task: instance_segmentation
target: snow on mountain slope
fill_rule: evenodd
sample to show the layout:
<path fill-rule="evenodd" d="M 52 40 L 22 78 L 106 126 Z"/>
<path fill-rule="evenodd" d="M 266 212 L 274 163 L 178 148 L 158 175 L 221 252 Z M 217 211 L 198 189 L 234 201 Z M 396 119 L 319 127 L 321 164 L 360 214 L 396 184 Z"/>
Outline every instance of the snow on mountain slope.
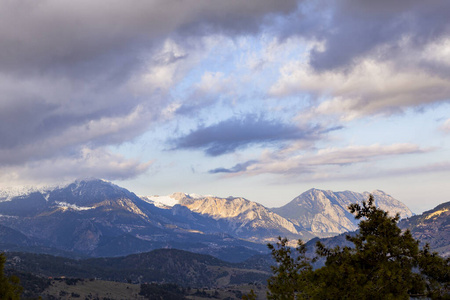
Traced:
<path fill-rule="evenodd" d="M 33 187 L 28 187 L 24 186 L 24 187 L 17 186 L 15 187 L 0 187 L 0 201 L 9 201 L 13 198 L 19 196 L 27 195 L 32 193 L 35 192 L 42 192 L 45 190 L 44 188 L 40 189 Z"/>
<path fill-rule="evenodd" d="M 178 204 L 180 204 L 180 200 L 184 198 L 199 199 L 206 197 L 210 197 L 197 194 L 191 194 L 181 193 L 177 192 L 179 193 L 174 193 L 170 195 L 161 196 L 157 195 L 151 196 L 139 196 L 141 199 L 156 206 L 160 208 L 168 209 Z"/>
<path fill-rule="evenodd" d="M 178 200 L 172 197 L 172 195 L 164 196 L 160 196 L 154 195 L 156 196 L 140 196 L 141 199 L 160 208 L 164 208 L 168 209 L 172 207 L 177 204 L 178 204 Z"/>
<path fill-rule="evenodd" d="M 78 211 L 89 210 L 95 208 L 93 207 L 81 207 L 74 204 L 70 204 L 65 202 L 55 202 L 55 204 L 62 208 L 75 210 Z"/>

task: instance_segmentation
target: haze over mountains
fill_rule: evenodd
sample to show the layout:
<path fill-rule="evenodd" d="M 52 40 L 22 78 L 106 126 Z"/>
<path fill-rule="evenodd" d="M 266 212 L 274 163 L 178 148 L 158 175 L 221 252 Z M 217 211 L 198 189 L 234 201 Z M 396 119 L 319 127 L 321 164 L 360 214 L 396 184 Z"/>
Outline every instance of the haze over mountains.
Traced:
<path fill-rule="evenodd" d="M 368 199 L 368 193 L 336 192 L 312 189 L 297 197 L 283 207 L 269 209 L 260 204 L 238 197 L 221 198 L 212 196 L 191 195 L 179 193 L 163 197 L 139 197 L 127 190 L 106 181 L 93 179 L 78 181 L 64 187 L 41 191 L 32 191 L 19 196 L 11 196 L 3 191 L 2 197 L 4 201 L 0 202 L 0 232 L 3 249 L 22 250 L 50 253 L 95 256 L 117 256 L 148 251 L 159 248 L 174 248 L 211 255 L 230 261 L 243 260 L 255 254 L 267 251 L 265 243 L 273 241 L 278 236 L 286 236 L 292 240 L 300 239 L 307 240 L 316 237 L 328 237 L 356 229 L 357 223 L 347 209 L 348 204 Z M 380 190 L 373 193 L 377 205 L 393 213 L 399 213 L 403 217 L 409 217 L 413 215 L 405 205 Z"/>

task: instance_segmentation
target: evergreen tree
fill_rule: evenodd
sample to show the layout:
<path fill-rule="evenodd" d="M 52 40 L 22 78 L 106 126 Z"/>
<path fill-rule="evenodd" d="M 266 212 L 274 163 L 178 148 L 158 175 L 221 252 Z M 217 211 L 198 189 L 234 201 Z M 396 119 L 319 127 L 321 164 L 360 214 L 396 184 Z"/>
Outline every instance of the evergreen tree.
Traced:
<path fill-rule="evenodd" d="M 422 275 L 425 279 L 427 294 L 427 296 L 433 299 L 450 299 L 450 257 L 447 257 L 447 259 L 443 259 L 435 252 L 431 252 L 427 244 L 421 252 L 420 251 L 419 262 L 418 260 L 420 270 Z"/>
<path fill-rule="evenodd" d="M 9 300 L 13 300 L 20 299 L 20 293 L 21 295 L 23 289 L 19 284 L 19 280 L 17 276 L 6 277 L 4 273 L 4 265 L 6 261 L 6 258 L 3 252 L 0 255 L 0 299 Z"/>
<path fill-rule="evenodd" d="M 295 260 L 287 246 L 287 239 L 281 239 L 276 248 L 272 245 L 268 245 L 278 265 L 273 268 L 274 276 L 269 279 L 269 289 L 268 296 L 274 299 L 408 299 L 412 296 L 420 297 L 427 296 L 436 299 L 449 299 L 449 284 L 450 262 L 429 251 L 429 246 L 419 251 L 419 242 L 413 238 L 409 231 L 402 232 L 397 225 L 400 216 L 391 217 L 384 211 L 374 206 L 372 194 L 367 202 L 363 201 L 362 205 L 354 204 L 349 206 L 350 213 L 355 214 L 355 218 L 360 219 L 359 232 L 354 236 L 346 236 L 347 240 L 353 243 L 353 247 L 337 247 L 330 249 L 318 241 L 316 252 L 318 256 L 326 258 L 325 266 L 313 272 L 308 260 L 304 254 L 306 250 L 299 240 L 298 256 Z"/>
<path fill-rule="evenodd" d="M 251 289 L 249 293 L 242 296 L 242 300 L 257 300 L 257 296 L 253 289 Z"/>
<path fill-rule="evenodd" d="M 303 290 L 307 289 L 307 285 L 309 284 L 308 275 L 310 275 L 312 271 L 310 261 L 306 256 L 306 245 L 300 240 L 298 241 L 298 245 L 296 249 L 296 256 L 294 257 L 291 252 L 291 248 L 287 245 L 288 241 L 287 238 L 278 237 L 279 241 L 277 242 L 276 246 L 269 244 L 268 245 L 273 257 L 277 263 L 277 266 L 271 266 L 272 270 L 275 275 L 268 279 L 268 285 L 269 290 L 268 295 L 268 299 L 293 299 L 296 295 L 301 294 Z"/>

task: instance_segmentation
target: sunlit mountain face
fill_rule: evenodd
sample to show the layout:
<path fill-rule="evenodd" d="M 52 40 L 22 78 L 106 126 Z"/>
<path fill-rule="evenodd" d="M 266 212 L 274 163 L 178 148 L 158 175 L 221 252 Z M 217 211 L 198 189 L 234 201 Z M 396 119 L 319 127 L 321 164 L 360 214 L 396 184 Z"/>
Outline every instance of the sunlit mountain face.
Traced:
<path fill-rule="evenodd" d="M 399 223 L 399 227 L 403 229 L 410 229 L 413 237 L 420 241 L 422 246 L 428 243 L 433 250 L 438 252 L 441 255 L 445 257 L 450 257 L 450 225 L 449 227 L 450 219 L 450 202 L 445 202 L 430 210 L 426 211 L 422 214 L 406 219 Z"/>

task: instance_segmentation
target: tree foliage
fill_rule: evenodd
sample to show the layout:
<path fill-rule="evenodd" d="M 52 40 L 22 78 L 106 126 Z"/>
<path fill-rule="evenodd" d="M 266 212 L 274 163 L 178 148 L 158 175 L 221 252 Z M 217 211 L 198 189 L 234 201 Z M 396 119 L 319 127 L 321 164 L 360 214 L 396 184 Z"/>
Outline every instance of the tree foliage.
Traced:
<path fill-rule="evenodd" d="M 9 277 L 5 276 L 4 271 L 4 265 L 6 261 L 6 258 L 3 252 L 0 255 L 0 299 L 10 300 L 14 300 L 19 299 L 22 292 L 22 288 L 19 283 L 19 280 L 17 276 L 13 276 Z"/>
<path fill-rule="evenodd" d="M 270 244 L 267 245 L 271 251 L 272 256 L 277 263 L 277 266 L 271 266 L 274 276 L 268 279 L 268 287 L 270 292 L 268 295 L 268 299 L 294 299 L 295 295 L 298 295 L 308 288 L 309 281 L 307 275 L 310 275 L 312 271 L 312 267 L 309 260 L 306 256 L 306 246 L 300 239 L 296 248 L 296 255 L 294 256 L 291 252 L 291 248 L 287 246 L 288 241 L 287 238 L 278 237 L 279 240 L 275 246 Z"/>
<path fill-rule="evenodd" d="M 242 296 L 242 300 L 257 300 L 257 296 L 253 289 L 251 289 L 249 293 Z"/>
<path fill-rule="evenodd" d="M 306 247 L 300 240 L 295 256 L 287 245 L 287 239 L 280 239 L 276 245 L 268 245 L 277 264 L 273 269 L 274 274 L 268 281 L 268 298 L 273 299 L 410 299 L 410 297 L 429 297 L 433 299 L 450 299 L 450 259 L 446 260 L 431 252 L 427 246 L 420 250 L 418 241 L 414 239 L 409 231 L 402 232 L 397 225 L 399 214 L 391 218 L 388 213 L 376 207 L 371 194 L 367 202 L 363 200 L 362 205 L 352 203 L 349 207 L 350 212 L 354 214 L 356 219 L 360 219 L 359 230 L 355 236 L 346 236 L 347 240 L 353 243 L 353 247 L 343 247 L 327 248 L 319 241 L 316 245 L 317 256 L 326 258 L 325 266 L 316 270 L 312 269 L 310 261 L 306 256 Z"/>

